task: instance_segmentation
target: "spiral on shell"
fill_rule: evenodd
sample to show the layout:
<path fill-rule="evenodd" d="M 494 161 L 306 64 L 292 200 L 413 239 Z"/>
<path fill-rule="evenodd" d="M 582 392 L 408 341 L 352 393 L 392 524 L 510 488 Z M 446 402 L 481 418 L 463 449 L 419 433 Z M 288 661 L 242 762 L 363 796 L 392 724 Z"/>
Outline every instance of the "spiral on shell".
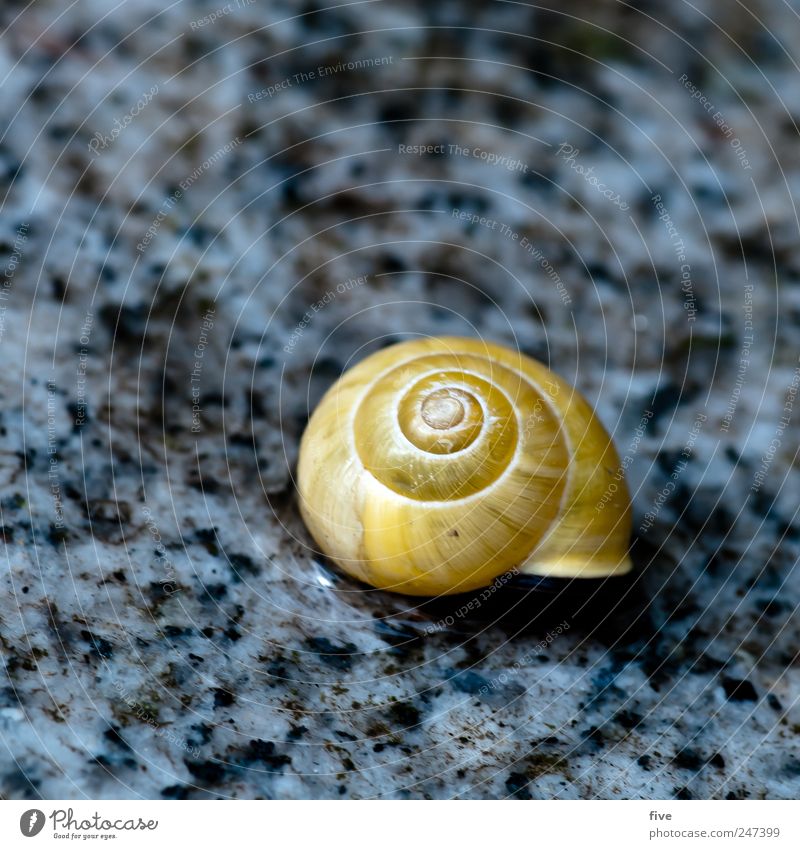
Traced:
<path fill-rule="evenodd" d="M 458 593 L 482 587 L 508 571 L 571 578 L 592 578 L 621 574 L 631 569 L 627 551 L 631 527 L 629 499 L 613 444 L 592 409 L 576 390 L 537 361 L 505 347 L 478 340 L 449 337 L 407 341 L 375 353 L 345 373 L 328 391 L 311 417 L 302 441 L 297 471 L 301 514 L 318 547 L 346 572 L 376 587 L 419 596 Z"/>

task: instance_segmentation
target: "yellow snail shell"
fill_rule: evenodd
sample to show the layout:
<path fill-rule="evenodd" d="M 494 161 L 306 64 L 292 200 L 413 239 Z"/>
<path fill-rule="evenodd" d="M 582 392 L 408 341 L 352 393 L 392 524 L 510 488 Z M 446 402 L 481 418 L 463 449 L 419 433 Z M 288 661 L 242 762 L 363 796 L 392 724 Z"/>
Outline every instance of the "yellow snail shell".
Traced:
<path fill-rule="evenodd" d="M 534 359 L 502 346 L 473 339 L 446 337 L 403 342 L 377 352 L 347 371 L 328 391 L 310 419 L 299 449 L 298 484 L 302 517 L 319 548 L 347 573 L 373 586 L 413 595 L 434 595 L 464 592 L 485 586 L 507 571 L 563 578 L 595 578 L 623 574 L 631 570 L 628 548 L 631 530 L 630 500 L 614 445 L 589 405 L 575 389 Z"/>

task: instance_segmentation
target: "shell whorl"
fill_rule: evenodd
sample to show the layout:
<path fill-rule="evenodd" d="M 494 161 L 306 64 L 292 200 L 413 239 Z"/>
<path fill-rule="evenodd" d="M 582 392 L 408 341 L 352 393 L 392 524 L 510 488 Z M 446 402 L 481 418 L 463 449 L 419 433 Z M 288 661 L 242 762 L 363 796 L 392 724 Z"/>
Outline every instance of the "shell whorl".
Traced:
<path fill-rule="evenodd" d="M 575 466 L 576 461 L 617 469 L 616 455 L 604 430 L 577 393 L 543 366 L 508 349 L 474 340 L 446 338 L 404 342 L 373 355 L 346 373 L 327 393 L 312 417 L 303 440 L 298 473 L 302 515 L 316 541 L 342 568 L 371 584 L 413 594 L 461 592 L 483 586 L 511 568 L 550 574 L 566 571 L 577 575 L 588 561 L 586 534 L 593 536 L 595 570 L 624 571 L 629 564 L 623 555 L 604 556 L 608 540 L 599 539 L 597 523 L 576 515 L 575 482 L 585 491 L 578 503 L 599 492 L 595 472 Z M 559 526 L 566 522 L 578 534 L 572 547 L 560 536 Z M 611 534 L 615 548 L 630 529 L 629 525 Z M 585 443 L 588 435 L 590 451 L 581 451 L 576 439 Z"/>
<path fill-rule="evenodd" d="M 482 358 L 472 356 L 439 355 L 420 357 L 391 370 L 370 386 L 355 414 L 354 429 L 356 448 L 366 470 L 393 492 L 418 501 L 431 502 L 450 501 L 478 493 L 505 474 L 518 450 L 526 415 L 532 415 L 537 402 L 541 407 L 542 401 L 519 376 Z M 558 423 L 552 418 L 549 436 L 557 438 L 560 430 Z M 527 460 L 552 467 L 554 461 L 532 456 Z"/>

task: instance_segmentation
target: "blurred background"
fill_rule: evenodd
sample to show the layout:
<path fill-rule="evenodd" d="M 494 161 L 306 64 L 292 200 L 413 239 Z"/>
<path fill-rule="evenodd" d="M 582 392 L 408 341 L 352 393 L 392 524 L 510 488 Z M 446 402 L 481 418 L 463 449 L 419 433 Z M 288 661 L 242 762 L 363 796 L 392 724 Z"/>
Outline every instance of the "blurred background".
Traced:
<path fill-rule="evenodd" d="M 700 2 L 432 3 L 371 0 L 330 6 L 259 0 L 6 2 L 0 11 L 0 480 L 0 643 L 0 795 L 4 798 L 791 798 L 798 779 L 798 390 L 800 383 L 800 245 L 796 201 L 800 179 L 799 9 L 797 2 Z M 480 336 L 521 348 L 584 391 L 614 438 L 633 492 L 636 587 L 601 620 L 518 629 L 483 621 L 477 628 L 422 632 L 406 600 L 371 595 L 313 558 L 297 510 L 293 479 L 299 437 L 317 400 L 346 367 L 382 346 L 420 334 Z"/>

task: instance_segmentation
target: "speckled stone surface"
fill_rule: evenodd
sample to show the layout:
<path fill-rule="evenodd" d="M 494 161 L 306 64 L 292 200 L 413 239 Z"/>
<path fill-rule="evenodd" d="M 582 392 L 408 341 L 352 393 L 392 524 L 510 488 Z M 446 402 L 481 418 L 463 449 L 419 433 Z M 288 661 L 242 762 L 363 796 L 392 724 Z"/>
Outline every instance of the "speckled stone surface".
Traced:
<path fill-rule="evenodd" d="M 5 542 L 0 559 L 0 795 L 5 798 L 792 798 L 800 785 L 798 631 L 800 314 L 798 4 L 560 2 L 552 12 L 518 3 L 364 2 L 326 11 L 287 2 L 162 3 L 149 0 L 25 3 L 4 0 L 0 41 L 0 521 Z M 308 410 L 348 364 L 393 340 L 442 333 L 486 336 L 537 356 L 584 391 L 615 438 L 634 494 L 636 579 L 580 615 L 577 601 L 539 617 L 529 596 L 514 622 L 454 617 L 454 628 L 438 628 L 442 613 L 359 587 L 313 559 L 296 508 L 292 471 Z"/>

